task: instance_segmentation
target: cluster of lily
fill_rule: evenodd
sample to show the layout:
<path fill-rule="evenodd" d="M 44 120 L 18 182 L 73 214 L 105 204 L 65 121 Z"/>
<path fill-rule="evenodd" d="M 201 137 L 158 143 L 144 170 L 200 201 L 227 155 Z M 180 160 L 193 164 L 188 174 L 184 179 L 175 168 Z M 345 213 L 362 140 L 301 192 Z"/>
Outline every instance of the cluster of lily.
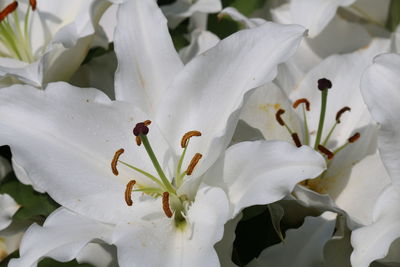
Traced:
<path fill-rule="evenodd" d="M 41 266 L 47 257 L 72 267 L 84 263 L 103 267 L 118 266 L 295 266 L 299 267 L 322 266 L 337 267 L 400 266 L 400 59 L 400 2 L 396 0 L 311 0 L 261 1 L 250 17 L 248 9 L 253 1 L 187 0 L 165 1 L 141 0 L 1 0 L 0 5 L 0 146 L 0 227 L 0 265 L 15 267 Z M 269 219 L 271 232 L 281 239 L 267 244 L 249 258 L 241 257 L 238 244 L 239 224 L 260 215 L 259 209 Z M 34 207 L 23 201 L 24 193 L 9 189 L 10 181 L 18 187 L 31 188 L 33 196 L 46 200 L 52 208 L 48 213 L 42 211 L 44 203 Z M 218 31 L 224 28 L 224 21 L 237 26 L 236 30 L 223 35 Z M 26 217 L 34 208 L 36 217 Z"/>

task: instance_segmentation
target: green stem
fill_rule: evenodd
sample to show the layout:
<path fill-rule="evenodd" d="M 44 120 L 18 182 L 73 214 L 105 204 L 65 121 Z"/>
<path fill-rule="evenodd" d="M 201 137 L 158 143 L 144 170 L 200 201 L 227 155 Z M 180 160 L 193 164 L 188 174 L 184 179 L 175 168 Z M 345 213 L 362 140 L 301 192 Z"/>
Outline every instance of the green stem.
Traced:
<path fill-rule="evenodd" d="M 323 144 L 321 145 L 325 146 L 326 146 L 326 145 L 330 138 L 338 123 L 336 121 L 335 123 L 331 128 L 328 134 L 323 142 Z"/>
<path fill-rule="evenodd" d="M 176 185 L 178 189 L 181 185 L 182 184 L 184 175 L 182 177 L 181 173 L 181 169 L 186 152 L 189 142 L 189 140 L 188 139 L 186 146 L 183 151 L 181 156 L 179 160 L 176 172 Z"/>
<path fill-rule="evenodd" d="M 140 134 L 140 136 L 142 143 L 144 146 L 157 172 L 166 188 L 168 192 L 173 193 L 175 194 L 176 192 L 174 188 L 172 186 L 170 182 L 167 178 L 162 169 L 156 157 L 152 148 L 146 135 Z"/>
<path fill-rule="evenodd" d="M 321 140 L 323 129 L 326 111 L 327 103 L 328 89 L 324 89 L 321 93 L 321 108 L 319 124 L 316 138 L 314 146 L 314 149 L 317 150 Z"/>
<path fill-rule="evenodd" d="M 306 113 L 306 109 L 303 104 L 303 110 L 304 126 L 304 130 L 305 138 L 304 136 L 305 140 L 304 140 L 305 145 L 309 145 L 309 131 L 307 119 Z"/>
<path fill-rule="evenodd" d="M 124 165 L 144 175 L 149 178 L 153 181 L 160 185 L 162 187 L 164 187 L 163 183 L 162 183 L 154 176 L 149 173 L 138 168 L 123 161 L 119 160 L 117 161 Z"/>
<path fill-rule="evenodd" d="M 335 150 L 333 152 L 335 155 L 349 145 L 349 142 L 346 143 Z"/>

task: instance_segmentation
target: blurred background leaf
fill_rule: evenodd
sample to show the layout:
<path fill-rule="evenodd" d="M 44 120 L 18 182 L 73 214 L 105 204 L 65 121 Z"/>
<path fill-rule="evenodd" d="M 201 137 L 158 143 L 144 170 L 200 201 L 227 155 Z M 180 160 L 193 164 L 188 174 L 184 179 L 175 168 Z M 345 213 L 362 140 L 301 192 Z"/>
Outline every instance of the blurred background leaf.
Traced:
<path fill-rule="evenodd" d="M 386 27 L 389 31 L 394 32 L 399 24 L 400 22 L 400 0 L 391 0 L 389 7 L 388 18 L 387 17 Z"/>

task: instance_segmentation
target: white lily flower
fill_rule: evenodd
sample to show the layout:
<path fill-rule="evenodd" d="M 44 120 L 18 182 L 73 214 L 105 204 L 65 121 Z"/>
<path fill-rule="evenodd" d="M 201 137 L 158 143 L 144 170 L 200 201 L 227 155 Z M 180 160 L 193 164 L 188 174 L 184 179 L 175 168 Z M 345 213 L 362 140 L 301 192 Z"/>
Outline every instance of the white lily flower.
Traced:
<path fill-rule="evenodd" d="M 361 83 L 362 92 L 366 103 L 371 112 L 373 117 L 381 126 L 378 138 L 378 144 L 382 159 L 389 174 L 391 179 L 391 183 L 380 196 L 375 205 L 373 216 L 373 223 L 367 226 L 354 231 L 352 235 L 352 243 L 354 250 L 351 259 L 353 267 L 367 267 L 372 261 L 383 258 L 387 255 L 391 244 L 400 237 L 400 214 L 399 210 L 400 200 L 400 172 L 399 168 L 400 142 L 400 133 L 398 113 L 400 110 L 400 81 L 399 77 L 400 71 L 400 54 L 385 54 L 379 56 L 374 59 L 374 64 L 369 67 L 365 72 L 362 78 Z"/>
<path fill-rule="evenodd" d="M 323 266 L 324 259 L 323 254 L 324 245 L 332 236 L 334 232 L 336 219 L 336 214 L 330 212 L 326 212 L 318 217 L 306 217 L 303 225 L 297 229 L 291 229 L 287 231 L 285 241 L 276 245 L 270 247 L 264 250 L 257 259 L 255 259 L 246 266 L 251 267 L 257 267 L 270 266 L 274 267 L 281 266 L 289 267 L 294 266 L 298 267 Z"/>
<path fill-rule="evenodd" d="M 390 40 L 376 39 L 369 47 L 350 54 L 331 56 L 315 67 L 303 77 L 296 88 L 287 88 L 283 90 L 276 85 L 272 84 L 257 89 L 249 98 L 240 117 L 251 126 L 260 130 L 263 134 L 266 140 L 288 140 L 292 139 L 300 144 L 312 146 L 326 156 L 329 168 L 317 179 L 305 181 L 295 189 L 294 195 L 305 204 L 348 214 L 350 228 L 368 224 L 372 222 L 372 208 L 381 191 L 388 183 L 384 168 L 376 151 L 376 138 L 377 128 L 371 118 L 361 96 L 358 83 L 363 71 L 375 55 L 390 49 Z M 328 77 L 332 85 L 327 98 L 327 104 L 322 104 L 324 97 L 319 96 L 317 89 L 317 80 L 323 77 Z M 285 92 L 293 92 L 287 97 Z"/>
<path fill-rule="evenodd" d="M 98 20 L 109 4 L 105 1 L 92 0 L 88 1 L 74 0 L 75 1 L 32 0 L 14 1 L 2 1 L 0 8 L 0 78 L 2 87 L 18 82 L 28 83 L 40 88 L 46 84 L 53 81 L 67 80 L 79 66 L 84 58 L 92 42 Z"/>
<path fill-rule="evenodd" d="M 119 66 L 116 77 L 116 101 L 112 101 L 101 92 L 94 89 L 81 89 L 62 83 L 49 84 L 45 91 L 34 90 L 30 87 L 21 85 L 3 89 L 0 95 L 0 113 L 11 114 L 0 121 L 1 143 L 9 144 L 15 161 L 26 170 L 34 185 L 46 191 L 63 206 L 49 217 L 43 227 L 31 226 L 24 238 L 21 247 L 21 258 L 10 262 L 10 266 L 35 266 L 40 258 L 47 256 L 64 261 L 74 258 L 87 243 L 95 239 L 117 245 L 119 266 L 218 266 L 218 258 L 213 246 L 222 237 L 224 224 L 246 206 L 276 201 L 290 192 L 298 181 L 321 174 L 326 164 L 319 154 L 306 147 L 298 149 L 286 142 L 245 142 L 225 150 L 232 136 L 245 92 L 273 79 L 276 73 L 276 66 L 293 54 L 305 31 L 301 26 L 285 26 L 269 23 L 255 29 L 242 31 L 225 39 L 184 66 L 174 48 L 163 15 L 153 0 L 125 1 L 119 8 L 115 45 Z M 139 148 L 134 144 L 133 127 L 136 141 L 143 145 Z M 44 241 L 43 246 L 37 247 L 38 239 Z"/>

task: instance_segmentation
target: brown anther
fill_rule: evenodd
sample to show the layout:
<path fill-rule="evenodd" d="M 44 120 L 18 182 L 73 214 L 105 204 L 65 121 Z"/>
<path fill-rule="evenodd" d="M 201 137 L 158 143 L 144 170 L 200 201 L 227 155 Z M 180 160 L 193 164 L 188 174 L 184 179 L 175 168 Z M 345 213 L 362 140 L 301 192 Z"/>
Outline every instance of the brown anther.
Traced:
<path fill-rule="evenodd" d="M 198 153 L 196 153 L 192 159 L 186 171 L 186 172 L 187 175 L 191 175 L 195 167 L 198 163 L 201 158 L 202 158 L 202 154 Z"/>
<path fill-rule="evenodd" d="M 33 11 L 37 10 L 36 9 L 37 4 L 36 0 L 29 0 L 30 5 Z"/>
<path fill-rule="evenodd" d="M 170 218 L 174 215 L 173 214 L 170 208 L 169 201 L 169 194 L 168 192 L 164 192 L 162 198 L 162 203 L 164 212 L 168 218 Z"/>
<path fill-rule="evenodd" d="M 301 142 L 297 133 L 293 133 L 291 136 L 296 146 L 296 147 L 300 147 L 302 146 Z"/>
<path fill-rule="evenodd" d="M 297 100 L 293 103 L 292 107 L 296 109 L 300 104 L 305 104 L 306 106 L 306 110 L 309 111 L 310 111 L 310 103 L 306 98 L 302 98 Z"/>
<path fill-rule="evenodd" d="M 190 138 L 194 136 L 201 136 L 201 132 L 197 131 L 190 131 L 186 133 L 185 133 L 181 140 L 181 147 L 184 148 L 187 146 L 187 143 Z"/>
<path fill-rule="evenodd" d="M 330 151 L 330 150 L 325 147 L 321 145 L 318 145 L 318 150 L 324 154 L 326 155 L 329 160 L 333 158 L 334 157 L 334 153 Z"/>
<path fill-rule="evenodd" d="M 340 119 L 343 113 L 348 112 L 346 111 L 351 111 L 351 108 L 346 106 L 347 107 L 344 107 L 337 112 L 336 117 L 336 122 L 339 123 L 341 122 Z"/>
<path fill-rule="evenodd" d="M 18 2 L 16 1 L 13 2 L 5 7 L 0 13 L 0 22 L 4 20 L 8 15 L 16 10 L 18 6 Z"/>
<path fill-rule="evenodd" d="M 142 123 L 146 126 L 149 126 L 152 122 L 149 120 L 147 120 Z"/>
<path fill-rule="evenodd" d="M 356 133 L 352 136 L 349 138 L 348 137 L 348 142 L 351 143 L 353 143 L 357 141 L 361 136 L 362 135 L 358 132 Z"/>
<path fill-rule="evenodd" d="M 124 149 L 122 148 L 118 150 L 115 153 L 111 163 L 111 168 L 114 175 L 118 176 L 119 173 L 117 169 L 117 165 L 120 155 L 124 153 Z"/>
<path fill-rule="evenodd" d="M 141 140 L 140 136 L 136 136 L 136 143 L 139 147 L 141 144 Z"/>
<path fill-rule="evenodd" d="M 130 180 L 126 186 L 125 195 L 125 201 L 128 206 L 132 206 L 133 205 L 133 201 L 132 200 L 131 195 L 133 188 L 136 183 L 136 181 L 135 180 L 131 180 L 131 182 Z"/>
<path fill-rule="evenodd" d="M 281 119 L 281 115 L 285 113 L 285 110 L 281 109 L 279 109 L 276 113 L 275 115 L 276 119 L 281 126 L 285 126 L 285 124 L 282 118 Z"/>

